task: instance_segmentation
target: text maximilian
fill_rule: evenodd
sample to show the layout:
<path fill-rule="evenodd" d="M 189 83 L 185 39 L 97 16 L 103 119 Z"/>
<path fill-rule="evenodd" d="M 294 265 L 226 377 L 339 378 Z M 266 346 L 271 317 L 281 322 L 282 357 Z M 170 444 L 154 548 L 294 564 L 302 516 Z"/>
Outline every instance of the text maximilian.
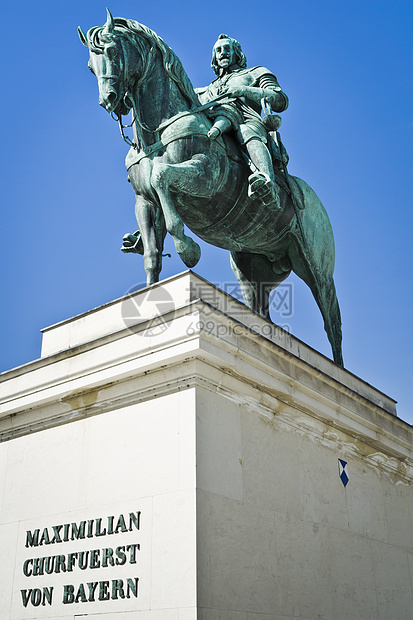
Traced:
<path fill-rule="evenodd" d="M 134 529 L 140 529 L 140 511 L 132 513 L 129 513 L 126 517 L 122 514 L 115 518 L 115 516 L 109 516 L 105 519 L 101 518 L 83 520 L 77 523 L 70 523 L 54 525 L 50 528 L 37 529 L 26 532 L 26 548 L 57 543 L 66 542 L 77 539 L 90 538 L 131 531 Z"/>

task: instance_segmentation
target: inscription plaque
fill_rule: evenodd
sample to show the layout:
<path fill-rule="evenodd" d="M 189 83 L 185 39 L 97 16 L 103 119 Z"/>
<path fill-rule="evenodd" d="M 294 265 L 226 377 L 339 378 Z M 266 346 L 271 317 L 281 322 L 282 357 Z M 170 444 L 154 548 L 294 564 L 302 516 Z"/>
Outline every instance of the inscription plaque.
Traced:
<path fill-rule="evenodd" d="M 96 509 L 21 522 L 19 532 L 16 558 L 12 613 L 13 619 L 54 617 L 102 612 L 119 612 L 143 609 L 147 603 L 150 589 L 151 501 L 146 499 L 124 506 L 106 506 Z"/>

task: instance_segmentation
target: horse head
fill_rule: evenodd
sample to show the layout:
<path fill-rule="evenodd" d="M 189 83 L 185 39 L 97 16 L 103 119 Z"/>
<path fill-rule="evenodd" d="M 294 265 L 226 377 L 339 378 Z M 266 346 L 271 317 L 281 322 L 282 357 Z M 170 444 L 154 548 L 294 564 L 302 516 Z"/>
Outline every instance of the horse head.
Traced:
<path fill-rule="evenodd" d="M 126 115 L 132 106 L 131 94 L 137 82 L 146 71 L 145 66 L 146 56 L 143 49 L 139 49 L 138 43 L 132 35 L 127 19 L 113 17 L 107 8 L 107 20 L 104 26 L 90 28 L 86 35 L 79 26 L 78 33 L 81 41 L 89 50 L 89 58 L 88 67 L 98 80 L 99 96 L 99 104 L 110 113 L 114 113 L 118 115 Z"/>
<path fill-rule="evenodd" d="M 179 59 L 164 41 L 157 34 L 147 27 L 133 20 L 113 17 L 107 8 L 107 20 L 104 26 L 90 28 L 86 35 L 79 26 L 78 31 L 81 43 L 89 49 L 90 55 L 88 66 L 97 78 L 99 89 L 99 102 L 108 112 L 123 115 L 128 113 L 134 103 L 134 94 L 145 82 L 150 75 L 157 55 L 164 68 L 165 73 L 176 86 L 190 107 L 200 105 L 191 83 L 183 68 Z"/>

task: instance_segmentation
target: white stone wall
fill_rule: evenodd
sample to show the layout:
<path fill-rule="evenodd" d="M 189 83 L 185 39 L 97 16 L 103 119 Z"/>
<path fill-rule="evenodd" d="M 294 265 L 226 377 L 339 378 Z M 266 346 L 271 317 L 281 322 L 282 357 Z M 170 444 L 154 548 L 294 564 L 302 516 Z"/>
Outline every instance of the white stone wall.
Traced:
<path fill-rule="evenodd" d="M 271 423 L 241 406 L 228 403 L 221 397 L 202 390 L 197 399 L 198 449 L 198 467 L 202 474 L 198 476 L 197 506 L 198 522 L 198 602 L 201 619 L 238 620 L 299 618 L 406 620 L 412 619 L 413 559 L 413 492 L 405 478 L 387 473 L 362 457 L 363 444 L 358 442 L 359 455 L 350 454 L 348 447 L 356 441 L 336 432 L 327 443 L 322 425 L 311 434 L 304 432 L 298 411 L 290 427 L 276 420 Z M 345 488 L 339 477 L 338 458 L 346 460 L 350 480 Z"/>

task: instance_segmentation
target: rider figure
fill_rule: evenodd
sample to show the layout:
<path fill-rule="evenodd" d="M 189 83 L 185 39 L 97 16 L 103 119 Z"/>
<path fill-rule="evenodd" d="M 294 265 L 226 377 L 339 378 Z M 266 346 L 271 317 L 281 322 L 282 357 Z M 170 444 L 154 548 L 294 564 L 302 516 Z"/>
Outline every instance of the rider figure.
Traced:
<path fill-rule="evenodd" d="M 246 69 L 246 58 L 238 41 L 222 33 L 214 45 L 211 66 L 218 77 L 207 88 L 195 89 L 202 104 L 207 103 L 223 95 L 234 98 L 233 102 L 219 104 L 211 109 L 207 114 L 214 119 L 214 124 L 208 133 L 209 139 L 216 139 L 222 134 L 232 129 L 241 147 L 245 147 L 249 157 L 257 171 L 249 176 L 249 196 L 258 198 L 265 204 L 275 208 L 279 207 L 279 200 L 271 156 L 267 147 L 268 133 L 260 114 L 264 102 L 270 105 L 273 111 L 282 112 L 288 107 L 288 98 L 282 91 L 275 76 L 267 69 L 259 66 Z"/>

